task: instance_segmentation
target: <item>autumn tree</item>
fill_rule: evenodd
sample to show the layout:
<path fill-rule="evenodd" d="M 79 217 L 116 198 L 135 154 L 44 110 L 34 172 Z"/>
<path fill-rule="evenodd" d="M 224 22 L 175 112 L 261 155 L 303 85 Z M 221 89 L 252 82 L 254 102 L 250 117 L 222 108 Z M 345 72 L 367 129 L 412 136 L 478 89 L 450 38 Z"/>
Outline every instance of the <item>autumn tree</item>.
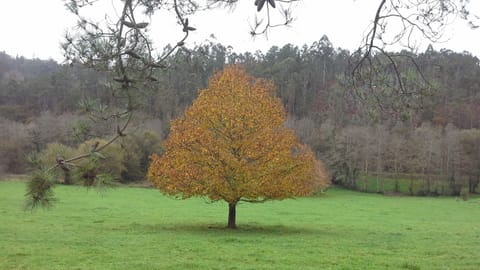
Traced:
<path fill-rule="evenodd" d="M 73 157 L 66 157 L 65 162 L 72 163 L 85 158 L 90 158 L 129 132 L 127 128 L 134 112 L 149 102 L 151 91 L 158 90 L 158 79 L 160 71 L 172 68 L 172 63 L 167 60 L 178 51 L 186 50 L 185 45 L 190 34 L 196 30 L 195 13 L 202 10 L 209 10 L 241 4 L 239 0 L 121 0 L 111 1 L 111 9 L 107 8 L 102 16 L 91 16 L 94 9 L 105 9 L 105 1 L 91 0 L 65 0 L 65 5 L 78 20 L 76 26 L 66 34 L 62 47 L 66 62 L 75 66 L 79 65 L 91 68 L 99 72 L 105 82 L 100 91 L 110 98 L 105 104 L 88 97 L 82 98 L 80 105 L 94 121 L 105 122 L 105 126 L 114 125 L 110 130 L 110 139 L 103 145 L 99 145 L 94 151 Z M 417 108 L 416 97 L 431 94 L 432 86 L 423 76 L 410 76 L 412 72 L 419 72 L 419 66 L 414 62 L 411 53 L 388 53 L 388 45 L 405 44 L 409 51 L 415 51 L 411 40 L 420 37 L 432 41 L 438 41 L 451 18 L 459 17 L 469 22 L 472 28 L 478 27 L 475 21 L 479 18 L 470 12 L 469 0 L 379 0 L 372 24 L 368 27 L 361 46 L 349 57 L 346 80 L 355 98 L 367 104 L 372 103 L 384 111 L 397 113 L 408 107 Z M 250 0 L 252 11 L 259 15 L 251 25 L 250 35 L 254 36 L 266 34 L 273 27 L 288 25 L 293 22 L 291 4 L 301 0 Z M 150 36 L 151 17 L 162 12 L 174 14 L 181 37 L 162 51 L 157 49 Z M 289 96 L 290 106 L 294 109 L 308 103 L 311 89 L 305 81 L 304 93 L 299 96 Z M 327 56 L 321 62 L 323 88 L 326 86 L 326 79 L 329 72 L 326 68 Z M 293 75 L 286 89 L 292 89 L 293 84 L 302 78 Z M 66 74 L 52 80 L 63 80 L 69 76 Z M 274 10 L 280 11 L 278 17 L 274 16 Z M 57 169 L 62 165 L 58 163 L 52 166 Z M 154 31 L 156 35 L 162 35 L 162 31 Z M 54 96 L 59 100 L 63 94 Z M 41 187 L 44 185 L 29 185 L 33 187 Z M 48 108 L 44 103 L 42 109 Z M 324 46 L 327 52 L 331 49 Z M 289 66 L 296 67 L 293 62 Z"/>
<path fill-rule="evenodd" d="M 213 76 L 209 82 L 208 88 L 199 92 L 199 96 L 181 118 L 172 121 L 171 132 L 164 144 L 165 153 L 161 156 L 154 155 L 148 172 L 149 179 L 164 193 L 180 197 L 184 199 L 195 196 L 205 196 L 214 201 L 224 200 L 229 205 L 228 228 L 234 229 L 236 225 L 236 207 L 239 202 L 262 202 L 308 195 L 326 185 L 325 173 L 320 163 L 309 149 L 298 141 L 293 131 L 284 126 L 286 116 L 280 100 L 274 96 L 274 88 L 272 82 L 254 78 L 248 75 L 242 67 L 232 66 Z"/>

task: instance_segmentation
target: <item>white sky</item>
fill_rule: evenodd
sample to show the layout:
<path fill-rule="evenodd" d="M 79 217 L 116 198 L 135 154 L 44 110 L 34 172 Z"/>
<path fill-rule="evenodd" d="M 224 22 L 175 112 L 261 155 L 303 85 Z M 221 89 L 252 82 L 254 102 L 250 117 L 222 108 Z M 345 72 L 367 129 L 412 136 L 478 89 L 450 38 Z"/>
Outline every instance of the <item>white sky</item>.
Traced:
<path fill-rule="evenodd" d="M 276 28 L 269 32 L 268 39 L 262 36 L 252 39 L 249 34 L 250 24 L 253 20 L 255 15 L 254 0 L 242 0 L 233 11 L 226 9 L 202 12 L 190 17 L 190 24 L 198 29 L 187 41 L 187 45 L 204 42 L 212 34 L 216 37 L 216 41 L 226 46 L 231 45 L 238 52 L 262 50 L 264 52 L 274 45 L 281 47 L 287 43 L 298 45 L 309 45 L 318 40 L 326 34 L 335 47 L 353 50 L 359 46 L 363 33 L 374 16 L 379 0 L 339 0 L 335 1 L 317 0 L 304 0 L 294 5 L 294 15 L 296 19 L 290 28 Z M 7 1 L 3 0 L 0 10 L 0 51 L 4 51 L 13 56 L 24 56 L 28 58 L 53 59 L 59 61 L 63 60 L 60 44 L 66 29 L 75 25 L 76 18 L 66 10 L 62 0 L 19 0 Z M 458 20 L 450 29 L 446 36 L 449 40 L 445 43 L 433 44 L 435 49 L 447 48 L 457 52 L 468 51 L 475 55 L 480 57 L 480 29 L 472 30 L 467 26 L 466 22 Z M 182 34 L 173 17 L 163 13 L 154 16 L 150 29 L 150 33 L 156 42 L 157 48 L 161 48 L 168 43 L 175 43 Z M 480 14 L 480 0 L 475 0 L 473 7 L 476 14 Z M 420 41 L 420 51 L 424 50 L 429 43 L 428 41 Z M 108 5 L 115 0 L 102 0 Z"/>

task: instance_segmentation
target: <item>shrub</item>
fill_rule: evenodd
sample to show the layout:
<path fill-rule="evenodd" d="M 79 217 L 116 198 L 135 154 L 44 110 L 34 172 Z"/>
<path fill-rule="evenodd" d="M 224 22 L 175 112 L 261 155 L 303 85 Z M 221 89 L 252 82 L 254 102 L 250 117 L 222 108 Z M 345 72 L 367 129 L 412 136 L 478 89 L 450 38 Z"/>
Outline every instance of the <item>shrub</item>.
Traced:
<path fill-rule="evenodd" d="M 120 144 L 125 151 L 125 155 L 124 165 L 126 169 L 122 174 L 122 181 L 127 182 L 144 180 L 145 178 L 149 163 L 149 157 L 155 153 L 160 154 L 162 150 L 160 137 L 156 132 L 146 131 L 142 133 L 130 135 L 121 139 Z"/>
<path fill-rule="evenodd" d="M 68 146 L 55 142 L 56 143 L 51 143 L 47 144 L 46 148 L 41 151 L 38 155 L 35 160 L 33 160 L 36 164 L 35 165 L 43 169 L 47 169 L 57 164 L 57 159 L 63 159 L 71 157 L 76 154 L 76 150 Z M 71 181 L 70 177 L 71 175 L 70 171 L 64 170 L 61 168 L 57 168 L 52 171 L 56 179 L 63 178 L 63 182 L 70 185 Z M 73 169 L 70 168 L 66 165 L 68 169 Z"/>
<path fill-rule="evenodd" d="M 125 152 L 118 143 L 113 143 L 99 152 L 94 152 L 91 157 L 80 160 L 75 170 L 75 180 L 84 182 L 85 185 L 93 185 L 96 177 L 101 174 L 107 174 L 111 176 L 113 180 L 120 181 L 122 173 L 126 170 L 124 164 L 125 156 Z M 96 145 L 103 145 L 108 142 L 103 139 L 91 139 L 79 145 L 77 151 L 78 154 L 83 154 L 91 152 L 93 147 Z"/>

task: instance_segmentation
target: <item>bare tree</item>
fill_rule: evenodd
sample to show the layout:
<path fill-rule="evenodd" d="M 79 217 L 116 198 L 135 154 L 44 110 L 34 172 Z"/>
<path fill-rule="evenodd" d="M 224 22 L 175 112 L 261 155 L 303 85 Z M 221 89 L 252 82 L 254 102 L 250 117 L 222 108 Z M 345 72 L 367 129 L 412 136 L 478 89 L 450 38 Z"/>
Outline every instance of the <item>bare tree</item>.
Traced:
<path fill-rule="evenodd" d="M 418 48 L 419 40 L 427 40 L 434 43 L 444 39 L 445 32 L 449 25 L 457 19 L 461 19 L 467 21 L 471 28 L 478 28 L 479 17 L 471 12 L 470 0 L 380 0 L 374 17 L 363 38 L 363 43 L 351 56 L 350 68 L 346 72 L 349 85 L 360 100 L 373 103 L 382 111 L 392 111 L 397 113 L 401 110 L 412 108 L 421 108 L 423 104 L 421 98 L 431 96 L 434 87 L 424 75 L 422 69 L 412 56 Z M 402 49 L 402 52 L 389 52 L 392 48 L 396 50 Z"/>

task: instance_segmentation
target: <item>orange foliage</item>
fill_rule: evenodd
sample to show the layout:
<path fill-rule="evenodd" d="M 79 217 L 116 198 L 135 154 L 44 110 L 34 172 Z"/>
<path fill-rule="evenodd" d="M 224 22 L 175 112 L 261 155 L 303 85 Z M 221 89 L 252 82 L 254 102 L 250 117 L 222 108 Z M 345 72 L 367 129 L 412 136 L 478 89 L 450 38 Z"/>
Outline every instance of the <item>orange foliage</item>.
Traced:
<path fill-rule="evenodd" d="M 165 153 L 161 156 L 153 155 L 147 177 L 162 191 L 171 195 L 178 195 L 184 198 L 195 196 L 206 196 L 213 200 L 224 200 L 230 203 L 241 201 L 261 201 L 273 199 L 281 199 L 307 195 L 326 185 L 326 176 L 320 162 L 316 160 L 312 152 L 304 145 L 300 144 L 292 130 L 284 127 L 285 113 L 280 100 L 274 96 L 273 82 L 252 78 L 241 67 L 231 66 L 210 78 L 208 89 L 201 90 L 198 97 L 182 118 L 172 121 L 170 135 L 164 143 Z"/>

